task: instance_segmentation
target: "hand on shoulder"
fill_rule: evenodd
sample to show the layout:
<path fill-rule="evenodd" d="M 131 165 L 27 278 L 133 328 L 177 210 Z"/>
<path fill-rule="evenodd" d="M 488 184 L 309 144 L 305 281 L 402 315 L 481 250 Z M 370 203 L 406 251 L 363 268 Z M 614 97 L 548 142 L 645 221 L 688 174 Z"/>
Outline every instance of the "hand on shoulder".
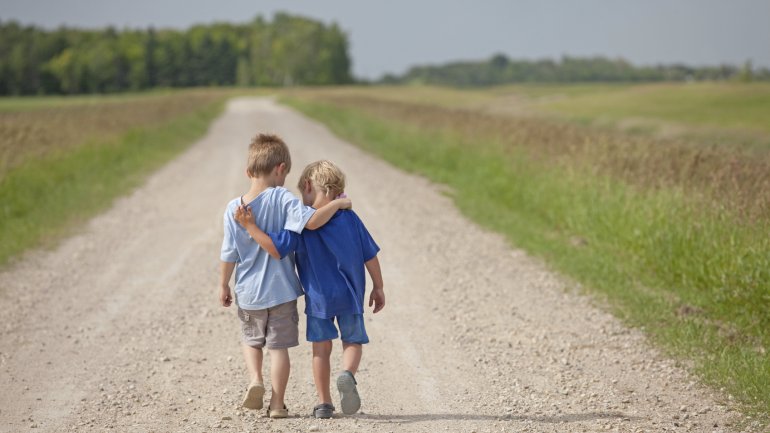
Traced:
<path fill-rule="evenodd" d="M 254 222 L 254 217 L 252 211 L 250 207 L 241 205 L 235 210 L 234 214 L 234 218 L 238 224 L 245 227 L 248 224 Z"/>
<path fill-rule="evenodd" d="M 339 204 L 339 209 L 349 210 L 352 209 L 352 200 L 344 193 L 340 193 L 335 199 Z"/>

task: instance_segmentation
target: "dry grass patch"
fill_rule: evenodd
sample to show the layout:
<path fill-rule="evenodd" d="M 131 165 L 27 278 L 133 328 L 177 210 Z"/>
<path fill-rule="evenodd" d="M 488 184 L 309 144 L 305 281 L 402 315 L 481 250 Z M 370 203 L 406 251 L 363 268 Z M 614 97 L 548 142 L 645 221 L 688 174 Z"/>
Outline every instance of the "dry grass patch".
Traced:
<path fill-rule="evenodd" d="M 500 151 L 506 152 L 509 147 L 523 150 L 538 159 L 562 165 L 587 167 L 598 174 L 609 175 L 644 189 L 675 188 L 700 199 L 703 205 L 718 209 L 727 209 L 749 222 L 770 221 L 770 149 L 751 149 L 702 144 L 683 139 L 659 139 L 588 127 L 552 119 L 498 115 L 475 110 L 453 109 L 432 105 L 408 103 L 363 96 L 326 94 L 313 96 L 317 99 L 341 107 L 354 108 L 376 116 L 426 128 L 450 129 L 468 139 L 476 138 L 497 143 Z"/>
<path fill-rule="evenodd" d="M 191 113 L 203 107 L 222 99 L 224 91 L 193 91 L 119 99 L 112 97 L 79 98 L 71 103 L 65 98 L 55 98 L 30 108 L 24 99 L 14 98 L 18 111 L 11 111 L 13 104 L 5 107 L 0 114 L 0 180 L 10 170 L 26 161 L 69 150 L 88 142 L 106 142 L 134 128 L 149 127 L 162 124 L 180 116 Z"/>

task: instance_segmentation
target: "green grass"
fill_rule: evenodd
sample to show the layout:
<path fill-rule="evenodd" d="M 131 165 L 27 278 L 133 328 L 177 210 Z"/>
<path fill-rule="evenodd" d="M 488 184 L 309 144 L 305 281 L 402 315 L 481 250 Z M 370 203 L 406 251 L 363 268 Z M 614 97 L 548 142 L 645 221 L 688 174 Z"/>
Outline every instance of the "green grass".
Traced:
<path fill-rule="evenodd" d="M 733 83 L 693 83 L 689 84 L 657 84 L 626 86 L 586 86 L 552 87 L 552 97 L 548 98 L 547 88 L 539 88 L 538 97 L 547 98 L 538 104 L 541 108 L 584 121 L 606 120 L 615 121 L 630 119 L 655 121 L 687 125 L 749 130 L 764 133 L 770 133 L 770 83 L 737 84 Z"/>
<path fill-rule="evenodd" d="M 461 89 L 433 86 L 400 86 L 377 85 L 373 86 L 347 86 L 283 89 L 280 93 L 285 96 L 300 95 L 332 95 L 340 97 L 369 97 L 381 100 L 414 103 L 427 103 L 444 107 L 460 108 L 465 107 L 479 107 L 494 100 L 504 93 L 506 89 Z"/>
<path fill-rule="evenodd" d="M 12 112 L 31 111 L 54 108 L 111 104 L 121 104 L 136 101 L 144 101 L 176 95 L 204 94 L 210 92 L 235 95 L 242 91 L 236 88 L 203 88 L 185 89 L 159 88 L 141 92 L 64 96 L 44 96 L 32 97 L 28 96 L 14 97 L 0 97 L 0 112 Z M 261 91 L 251 89 L 248 94 L 257 94 Z"/>
<path fill-rule="evenodd" d="M 0 112 L 12 112 L 27 111 L 59 107 L 90 105 L 110 103 L 123 103 L 128 101 L 143 100 L 155 96 L 159 97 L 171 94 L 174 90 L 158 90 L 153 92 L 100 95 L 55 96 L 25 97 L 4 97 L 0 98 Z"/>
<path fill-rule="evenodd" d="M 765 352 L 770 346 L 770 242 L 767 223 L 746 224 L 725 213 L 706 209 L 679 191 L 668 189 L 643 190 L 593 173 L 588 166 L 556 166 L 534 158 L 522 148 L 510 148 L 496 142 L 492 135 L 472 140 L 448 128 L 432 129 L 367 114 L 365 110 L 338 107 L 328 103 L 289 99 L 290 105 L 327 124 L 334 132 L 398 166 L 452 187 L 456 204 L 468 216 L 487 227 L 505 234 L 513 243 L 546 260 L 557 270 L 579 281 L 593 293 L 606 299 L 614 313 L 633 326 L 642 326 L 656 342 L 672 354 L 692 360 L 696 372 L 709 384 L 726 389 L 744 404 L 745 410 L 766 422 L 770 407 L 770 359 Z"/>
<path fill-rule="evenodd" d="M 50 243 L 59 238 L 79 222 L 110 206 L 113 199 L 139 185 L 146 175 L 174 157 L 205 132 L 213 118 L 222 111 L 223 97 L 218 101 L 162 124 L 149 127 L 132 129 L 107 142 L 87 142 L 73 149 L 55 151 L 43 157 L 30 160 L 6 173 L 0 184 L 0 265 L 29 247 Z M 51 101 L 31 98 L 28 105 L 45 105 Z"/>
<path fill-rule="evenodd" d="M 539 100 L 543 99 L 548 100 L 560 99 L 566 97 L 577 97 L 601 94 L 612 93 L 626 90 L 635 86 L 634 84 L 622 83 L 579 83 L 577 84 L 524 84 L 503 86 L 491 88 L 495 93 L 502 94 L 514 94 L 526 96 L 530 98 Z"/>

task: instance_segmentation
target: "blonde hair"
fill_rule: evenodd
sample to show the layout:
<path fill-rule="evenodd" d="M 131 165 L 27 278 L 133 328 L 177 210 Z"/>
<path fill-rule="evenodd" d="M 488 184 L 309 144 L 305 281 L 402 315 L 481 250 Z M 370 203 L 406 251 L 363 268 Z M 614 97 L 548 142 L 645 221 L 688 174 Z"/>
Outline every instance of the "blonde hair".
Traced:
<path fill-rule="evenodd" d="M 260 133 L 253 138 L 249 146 L 247 169 L 249 176 L 256 177 L 270 174 L 274 168 L 282 163 L 286 163 L 287 173 L 291 167 L 291 160 L 289 150 L 284 141 L 278 135 Z"/>
<path fill-rule="evenodd" d="M 298 187 L 302 190 L 306 182 L 310 181 L 313 186 L 327 196 L 335 197 L 344 192 L 345 186 L 345 175 L 335 164 L 327 160 L 319 160 L 306 166 L 299 178 Z"/>

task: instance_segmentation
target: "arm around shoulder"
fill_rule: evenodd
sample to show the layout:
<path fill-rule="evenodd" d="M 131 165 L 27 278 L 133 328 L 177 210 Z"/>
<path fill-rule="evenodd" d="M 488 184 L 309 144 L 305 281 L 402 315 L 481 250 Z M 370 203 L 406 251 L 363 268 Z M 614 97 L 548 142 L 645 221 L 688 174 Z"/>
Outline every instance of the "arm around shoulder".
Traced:
<path fill-rule="evenodd" d="M 239 206 L 235 213 L 234 218 L 238 223 L 245 228 L 253 240 L 259 244 L 270 256 L 277 259 L 282 259 L 276 247 L 271 238 L 256 225 L 251 208 L 247 206 Z"/>
<path fill-rule="evenodd" d="M 339 198 L 332 201 L 316 210 L 305 226 L 306 229 L 315 230 L 326 224 L 334 215 L 338 210 L 345 209 L 349 209 L 353 206 L 351 200 L 347 198 Z"/>
<path fill-rule="evenodd" d="M 279 260 L 282 258 L 273 241 L 270 236 L 265 233 L 254 224 L 252 224 L 246 227 L 249 234 L 255 242 L 256 242 L 272 257 Z"/>

